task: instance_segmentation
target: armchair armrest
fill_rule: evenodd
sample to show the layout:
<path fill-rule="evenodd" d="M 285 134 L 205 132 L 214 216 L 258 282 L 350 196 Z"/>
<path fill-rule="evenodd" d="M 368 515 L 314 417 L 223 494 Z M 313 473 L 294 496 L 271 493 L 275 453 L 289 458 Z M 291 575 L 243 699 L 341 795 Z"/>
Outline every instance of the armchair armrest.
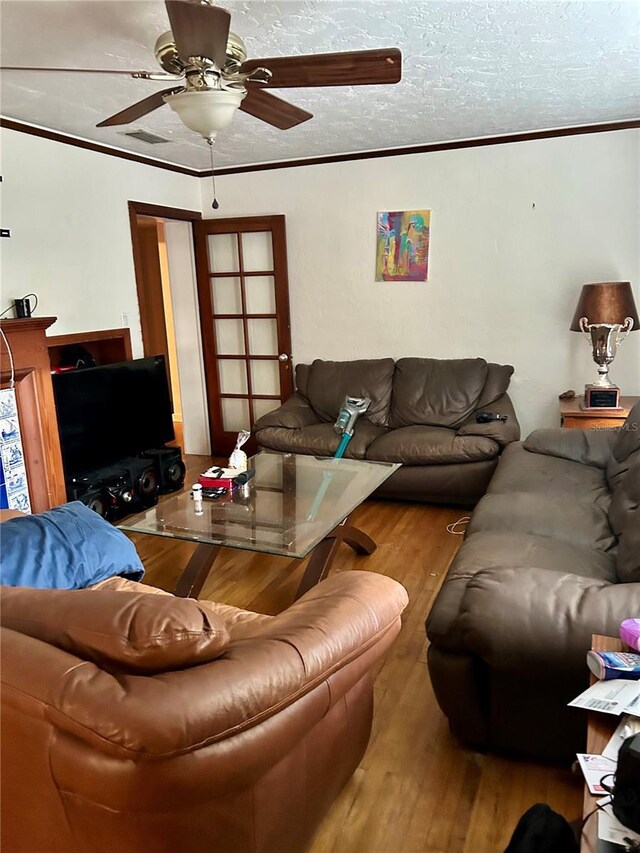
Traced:
<path fill-rule="evenodd" d="M 557 457 L 604 469 L 610 459 L 613 447 L 619 436 L 619 431 L 614 429 L 590 430 L 554 428 L 556 429 L 539 429 L 532 432 L 525 441 L 523 446 L 528 451 Z"/>
<path fill-rule="evenodd" d="M 268 413 L 257 420 L 254 426 L 254 434 L 264 428 L 277 427 L 294 429 L 312 425 L 321 421 L 307 400 L 297 390 L 284 404 L 277 409 Z"/>
<path fill-rule="evenodd" d="M 640 612 L 640 583 L 613 583 L 534 567 L 529 570 L 501 568 L 483 570 L 468 581 L 456 627 L 466 648 L 495 669 L 514 672 L 527 670 L 534 678 L 551 670 L 559 674 L 575 672 L 576 666 L 583 664 L 594 633 L 617 636 L 621 620 Z"/>
<path fill-rule="evenodd" d="M 458 435 L 474 435 L 485 436 L 492 439 L 502 447 L 520 439 L 520 426 L 512 403 L 508 395 L 504 394 L 489 405 L 477 409 L 472 414 L 459 428 L 457 432 Z M 496 414 L 502 414 L 507 416 L 507 421 L 491 421 L 487 423 L 476 423 L 476 415 L 480 412 L 490 412 Z"/>

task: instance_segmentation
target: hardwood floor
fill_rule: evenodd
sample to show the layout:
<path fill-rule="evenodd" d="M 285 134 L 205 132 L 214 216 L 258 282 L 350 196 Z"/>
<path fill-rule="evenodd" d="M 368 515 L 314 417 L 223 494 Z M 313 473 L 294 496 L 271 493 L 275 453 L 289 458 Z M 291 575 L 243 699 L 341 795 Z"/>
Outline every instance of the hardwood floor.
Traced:
<path fill-rule="evenodd" d="M 369 557 L 359 557 L 346 546 L 340 547 L 332 572 L 362 569 L 386 574 L 400 581 L 409 593 L 410 603 L 404 615 L 402 631 L 378 670 L 375 689 L 375 710 L 371 742 L 361 764 L 317 832 L 308 853 L 496 853 L 504 849 L 521 814 L 532 804 L 543 801 L 572 821 L 581 814 L 582 786 L 568 770 L 476 753 L 462 746 L 451 734 L 434 697 L 428 677 L 424 620 L 462 537 L 449 534 L 445 526 L 464 514 L 458 509 L 370 500 L 358 509 L 355 522 L 377 542 L 379 548 Z M 199 597 L 273 614 L 285 608 L 292 602 L 305 562 L 229 549 L 221 553 Z M 147 569 L 146 582 L 172 591 L 195 546 L 188 543 L 136 534 L 133 538 Z M 203 470 L 210 460 L 191 457 L 192 470 Z"/>

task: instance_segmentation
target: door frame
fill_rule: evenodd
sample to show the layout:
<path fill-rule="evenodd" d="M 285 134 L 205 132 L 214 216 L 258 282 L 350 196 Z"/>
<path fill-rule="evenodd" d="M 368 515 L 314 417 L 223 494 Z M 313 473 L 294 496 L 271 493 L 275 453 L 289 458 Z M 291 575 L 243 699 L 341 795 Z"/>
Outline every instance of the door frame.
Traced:
<path fill-rule="evenodd" d="M 132 243 L 134 267 L 142 335 L 143 347 L 149 338 L 149 333 L 154 324 L 154 315 L 157 319 L 157 310 L 162 310 L 162 320 L 164 325 L 164 305 L 161 286 L 159 282 L 157 306 L 152 306 L 147 298 L 147 290 L 145 284 L 143 251 L 138 231 L 138 216 L 188 221 L 192 222 L 192 238 L 195 258 L 195 246 L 194 223 L 202 219 L 201 212 L 129 200 L 128 205 L 129 218 Z"/>
<path fill-rule="evenodd" d="M 270 231 L 272 237 L 273 271 L 265 274 L 273 275 L 276 294 L 276 323 L 278 340 L 288 339 L 291 351 L 291 333 L 288 268 L 286 237 L 285 214 L 264 215 L 204 219 L 194 224 L 196 271 L 207 397 L 211 445 L 214 455 L 225 455 L 233 449 L 225 446 L 216 447 L 215 435 L 224 433 L 219 381 L 216 358 L 217 354 L 208 244 L 207 236 L 211 233 L 251 232 Z M 294 392 L 292 353 L 287 351 L 288 360 L 279 362 L 279 374 L 282 403 Z M 251 401 L 250 369 L 247 363 L 249 407 L 251 417 L 253 412 Z M 249 453 L 255 452 L 256 444 L 253 435 L 245 448 Z M 278 289 L 284 290 L 285 299 L 280 298 L 281 308 L 278 304 Z M 242 255 L 240 250 L 240 276 L 244 275 Z M 212 354 L 213 365 L 207 356 L 207 352 Z M 249 361 L 249 353 L 245 352 L 244 358 Z M 253 275 L 260 274 L 252 271 Z"/>

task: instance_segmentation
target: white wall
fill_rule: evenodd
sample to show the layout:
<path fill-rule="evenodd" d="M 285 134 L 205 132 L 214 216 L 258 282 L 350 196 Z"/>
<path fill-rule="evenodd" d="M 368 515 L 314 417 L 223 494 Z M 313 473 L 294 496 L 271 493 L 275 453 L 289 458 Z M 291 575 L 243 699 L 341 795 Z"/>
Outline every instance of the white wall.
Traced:
<path fill-rule="evenodd" d="M 123 313 L 128 315 L 135 356 L 143 354 L 127 202 L 132 200 L 193 210 L 200 210 L 200 179 L 50 141 L 3 128 L 0 135 L 3 181 L 0 185 L 2 200 L 2 226 L 11 228 L 12 238 L 2 240 L 1 311 L 15 298 L 32 291 L 39 296 L 38 315 L 59 317 L 48 334 L 60 334 L 120 327 Z"/>
<path fill-rule="evenodd" d="M 516 366 L 511 390 L 525 435 L 534 427 L 557 425 L 557 394 L 571 387 L 579 392 L 597 373 L 583 337 L 568 330 L 582 283 L 631 279 L 640 308 L 639 131 L 631 130 L 441 152 L 223 176 L 218 177 L 219 216 L 285 213 L 287 226 L 294 360 L 306 361 L 318 358 L 346 359 L 383 356 L 480 357 Z M 375 283 L 375 240 L 377 211 L 424 208 L 432 209 L 430 279 L 428 283 Z M 612 375 L 626 394 L 640 394 L 640 332 L 629 335 L 614 364 Z M 201 180 L 203 215 L 211 215 L 210 180 Z"/>

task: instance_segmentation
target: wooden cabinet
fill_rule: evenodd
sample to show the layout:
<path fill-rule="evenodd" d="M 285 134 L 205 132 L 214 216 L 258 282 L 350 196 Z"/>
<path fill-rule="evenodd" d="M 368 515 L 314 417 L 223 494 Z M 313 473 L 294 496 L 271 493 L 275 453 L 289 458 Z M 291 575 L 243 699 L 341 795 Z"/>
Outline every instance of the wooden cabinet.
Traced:
<path fill-rule="evenodd" d="M 586 411 L 581 408 L 582 396 L 567 400 L 559 400 L 561 426 L 565 428 L 592 429 L 601 429 L 618 428 L 623 425 L 632 407 L 639 401 L 640 397 L 627 396 L 629 397 L 621 397 L 621 411 L 602 410 L 602 412 Z"/>
<path fill-rule="evenodd" d="M 66 494 L 46 335 L 45 330 L 55 322 L 55 317 L 1 320 L 0 326 L 5 337 L 0 339 L 1 383 L 3 388 L 9 387 L 11 380 L 11 362 L 7 348 L 8 344 L 13 362 L 16 399 L 32 512 L 41 512 L 66 501 Z"/>

